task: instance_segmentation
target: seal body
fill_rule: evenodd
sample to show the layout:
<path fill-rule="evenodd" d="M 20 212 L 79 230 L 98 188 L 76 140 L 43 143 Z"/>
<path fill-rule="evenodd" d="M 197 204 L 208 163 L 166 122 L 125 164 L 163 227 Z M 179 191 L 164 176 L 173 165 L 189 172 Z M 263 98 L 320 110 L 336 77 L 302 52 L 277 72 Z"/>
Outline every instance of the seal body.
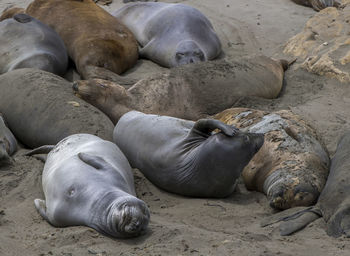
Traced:
<path fill-rule="evenodd" d="M 234 108 L 223 111 L 213 117 L 229 125 L 234 125 L 246 132 L 263 133 L 265 137 L 265 142 L 263 146 L 244 169 L 242 173 L 243 181 L 248 189 L 263 192 L 267 196 L 270 206 L 276 209 L 282 210 L 298 206 L 309 206 L 315 204 L 319 196 L 325 185 L 327 179 L 330 161 L 327 151 L 315 130 L 299 117 L 291 112 L 285 110 L 274 112 L 269 112 L 251 109 L 241 108 Z"/>
<path fill-rule="evenodd" d="M 90 0 L 74 1 L 68 0 L 35 0 L 26 8 L 26 13 L 34 17 L 53 28 L 60 36 L 63 40 L 67 48 L 70 57 L 74 61 L 79 74 L 85 79 L 96 76 L 100 73 L 111 72 L 119 74 L 132 67 L 136 62 L 138 58 L 138 52 L 137 43 L 132 33 L 114 17 Z"/>
<path fill-rule="evenodd" d="M 131 110 L 136 110 L 151 114 L 158 114 L 193 120 L 197 120 L 206 116 L 215 114 L 232 106 L 239 98 L 252 96 L 266 98 L 274 98 L 278 96 L 283 85 L 284 67 L 281 61 L 274 60 L 265 56 L 255 56 L 257 57 L 236 59 L 234 61 L 222 60 L 195 63 L 191 65 L 181 66 L 170 69 L 168 73 L 158 74 L 139 81 L 127 90 L 115 83 L 98 79 L 86 81 L 77 81 L 73 87 L 77 95 L 81 97 L 104 112 L 116 123 L 122 115 Z"/>
<path fill-rule="evenodd" d="M 114 130 L 113 139 L 127 157 L 132 167 L 137 168 L 154 184 L 167 191 L 187 196 L 200 197 L 225 197 L 231 194 L 234 190 L 237 180 L 245 166 L 263 144 L 263 135 L 259 134 L 240 133 L 234 127 L 225 125 L 217 120 L 204 119 L 194 122 L 165 116 L 149 115 L 134 111 L 125 114 L 119 121 Z M 212 135 L 211 131 L 219 128 L 221 132 Z"/>
<path fill-rule="evenodd" d="M 10 157 L 17 149 L 17 142 L 14 136 L 10 130 L 8 128 L 5 123 L 5 121 L 1 114 L 0 115 L 0 167 L 2 164 L 6 164 L 11 162 L 11 158 Z"/>
<path fill-rule="evenodd" d="M 325 8 L 330 7 L 339 7 L 340 5 L 340 3 L 336 0 L 291 0 L 297 4 L 302 5 L 309 7 L 312 7 L 314 10 L 319 11 Z"/>
<path fill-rule="evenodd" d="M 67 51 L 62 40 L 54 30 L 35 19 L 25 14 L 17 14 L 12 18 L 6 19 L 0 22 L 0 74 L 16 69 L 23 68 L 35 68 L 54 73 L 58 75 L 63 75 L 67 69 L 68 61 Z"/>
<path fill-rule="evenodd" d="M 279 221 L 284 221 L 280 226 L 281 235 L 289 235 L 303 228 L 308 224 L 318 218 L 322 216 L 327 225 L 327 234 L 334 237 L 338 237 L 344 235 L 350 238 L 350 193 L 349 189 L 350 179 L 350 174 L 349 170 L 350 166 L 350 132 L 347 132 L 339 141 L 336 152 L 332 160 L 329 175 L 325 186 L 318 200 L 317 204 L 313 207 L 297 209 L 294 211 L 288 211 L 279 213 L 264 222 L 264 226 Z"/>
<path fill-rule="evenodd" d="M 114 143 L 103 140 L 93 135 L 85 134 L 76 134 L 68 137 L 59 142 L 48 155 L 42 175 L 42 183 L 45 200 L 35 199 L 35 205 L 40 214 L 50 223 L 55 226 L 60 227 L 79 225 L 85 225 L 93 228 L 102 233 L 115 237 L 128 237 L 138 235 L 147 228 L 149 220 L 149 210 L 144 202 L 136 198 L 133 176 L 130 165 L 124 155 Z"/>
<path fill-rule="evenodd" d="M 111 140 L 114 126 L 107 116 L 91 105 L 73 95 L 70 83 L 60 77 L 48 72 L 34 69 L 18 69 L 4 74 L 0 76 L 0 110 L 4 115 L 10 129 L 19 141 L 31 148 L 49 144 L 54 145 L 67 136 L 78 133 L 87 133 L 99 136 L 104 139 Z"/>
<path fill-rule="evenodd" d="M 221 43 L 210 22 L 200 11 L 188 5 L 156 2 L 139 2 L 135 3 L 129 3 L 112 14 L 126 25 L 134 34 L 137 40 L 141 46 L 140 55 L 166 67 L 172 67 L 195 62 L 211 60 L 217 57 L 221 51 Z"/>

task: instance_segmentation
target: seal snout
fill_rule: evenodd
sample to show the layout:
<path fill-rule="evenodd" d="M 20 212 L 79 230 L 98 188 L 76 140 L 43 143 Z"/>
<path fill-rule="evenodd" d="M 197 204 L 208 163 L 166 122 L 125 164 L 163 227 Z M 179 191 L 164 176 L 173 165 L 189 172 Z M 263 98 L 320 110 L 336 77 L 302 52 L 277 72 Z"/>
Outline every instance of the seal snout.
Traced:
<path fill-rule="evenodd" d="M 139 200 L 132 200 L 134 201 L 124 203 L 117 208 L 117 212 L 115 213 L 115 217 L 114 221 L 118 232 L 127 237 L 133 237 L 142 234 L 147 228 L 149 221 L 150 216 L 149 211 L 147 207 L 143 201 Z"/>

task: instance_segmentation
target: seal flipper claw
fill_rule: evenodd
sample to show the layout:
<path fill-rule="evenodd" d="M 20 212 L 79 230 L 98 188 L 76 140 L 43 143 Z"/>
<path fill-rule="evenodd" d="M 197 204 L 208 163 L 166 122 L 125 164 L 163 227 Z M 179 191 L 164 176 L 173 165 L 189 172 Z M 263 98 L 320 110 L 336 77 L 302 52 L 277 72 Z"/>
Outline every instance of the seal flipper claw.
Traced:
<path fill-rule="evenodd" d="M 238 128 L 234 127 L 236 126 L 231 126 L 221 122 L 222 121 L 210 119 L 199 119 L 194 125 L 192 129 L 192 131 L 198 131 L 205 134 L 210 135 L 211 132 L 216 129 L 220 129 L 224 134 L 231 137 L 235 135 L 238 131 Z"/>
<path fill-rule="evenodd" d="M 106 169 L 106 168 L 109 164 L 101 157 L 92 155 L 87 153 L 81 153 L 83 152 L 79 153 L 78 152 L 78 156 L 80 160 L 89 165 L 93 167 L 98 170 Z"/>
<path fill-rule="evenodd" d="M 34 202 L 35 206 L 37 210 L 40 214 L 46 221 L 51 222 L 48 219 L 47 215 L 46 214 L 46 204 L 45 200 L 37 199 L 35 199 Z"/>

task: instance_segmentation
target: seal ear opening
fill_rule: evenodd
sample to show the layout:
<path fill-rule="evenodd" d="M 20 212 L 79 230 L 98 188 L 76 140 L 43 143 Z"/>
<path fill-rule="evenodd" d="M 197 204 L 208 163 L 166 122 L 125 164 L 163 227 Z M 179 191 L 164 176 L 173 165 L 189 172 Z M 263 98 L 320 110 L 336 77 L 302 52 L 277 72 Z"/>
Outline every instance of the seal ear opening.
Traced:
<path fill-rule="evenodd" d="M 98 170 L 101 170 L 106 169 L 107 166 L 109 166 L 109 163 L 105 161 L 102 157 L 96 156 L 87 153 L 83 153 L 82 152 L 78 153 L 78 158 L 82 161 L 88 165 L 92 166 L 93 167 Z"/>

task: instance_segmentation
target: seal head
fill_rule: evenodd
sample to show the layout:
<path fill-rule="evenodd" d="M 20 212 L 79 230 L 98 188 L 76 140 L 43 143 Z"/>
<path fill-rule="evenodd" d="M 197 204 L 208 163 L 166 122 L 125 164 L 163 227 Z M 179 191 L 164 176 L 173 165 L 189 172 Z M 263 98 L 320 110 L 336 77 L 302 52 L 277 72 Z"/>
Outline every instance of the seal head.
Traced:
<path fill-rule="evenodd" d="M 134 197 L 126 197 L 121 200 L 119 200 L 112 205 L 108 214 L 107 221 L 108 225 L 108 229 L 111 235 L 115 237 L 134 237 L 144 233 L 146 230 L 149 222 L 150 214 L 146 204 L 142 201 Z"/>
<path fill-rule="evenodd" d="M 198 45 L 198 44 L 191 40 L 184 40 L 186 41 L 182 41 L 177 45 L 173 61 L 173 66 L 177 66 L 186 64 L 195 63 L 203 61 L 205 61 L 205 56 L 203 52 Z"/>

